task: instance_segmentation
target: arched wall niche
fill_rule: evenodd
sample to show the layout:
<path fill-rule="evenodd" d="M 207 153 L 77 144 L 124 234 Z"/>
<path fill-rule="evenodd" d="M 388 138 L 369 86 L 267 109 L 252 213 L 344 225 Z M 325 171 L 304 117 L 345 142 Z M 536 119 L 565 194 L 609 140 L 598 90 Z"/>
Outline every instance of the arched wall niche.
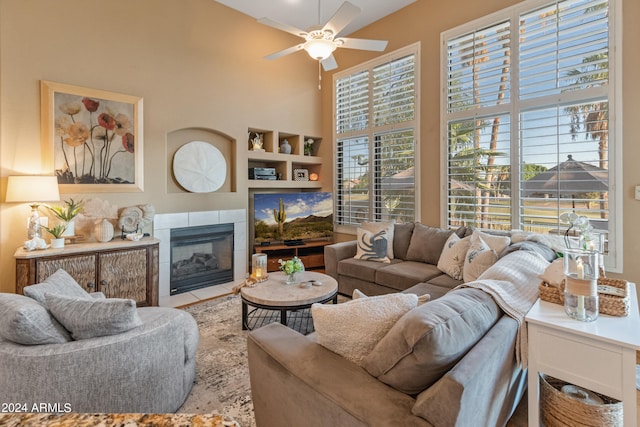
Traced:
<path fill-rule="evenodd" d="M 226 161 L 227 167 L 227 172 L 224 184 L 215 193 L 236 192 L 235 177 L 236 173 L 235 148 L 236 143 L 235 139 L 219 131 L 213 129 L 196 127 L 173 130 L 167 133 L 167 184 L 167 193 L 190 193 L 177 182 L 173 173 L 173 161 L 175 153 L 179 148 L 188 143 L 194 141 L 202 141 L 210 144 L 218 149 L 223 155 Z M 196 194 L 204 194 L 202 193 L 193 193 Z"/>

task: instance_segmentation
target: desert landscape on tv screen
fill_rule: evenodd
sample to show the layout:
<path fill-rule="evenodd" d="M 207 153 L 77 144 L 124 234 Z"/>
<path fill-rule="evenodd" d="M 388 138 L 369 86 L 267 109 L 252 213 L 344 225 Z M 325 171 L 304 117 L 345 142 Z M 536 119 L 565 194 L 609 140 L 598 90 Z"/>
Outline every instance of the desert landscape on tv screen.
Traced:
<path fill-rule="evenodd" d="M 312 240 L 332 237 L 333 231 L 333 205 L 332 194 L 327 192 L 310 192 L 302 193 L 254 194 L 254 210 L 255 244 L 293 240 Z"/>

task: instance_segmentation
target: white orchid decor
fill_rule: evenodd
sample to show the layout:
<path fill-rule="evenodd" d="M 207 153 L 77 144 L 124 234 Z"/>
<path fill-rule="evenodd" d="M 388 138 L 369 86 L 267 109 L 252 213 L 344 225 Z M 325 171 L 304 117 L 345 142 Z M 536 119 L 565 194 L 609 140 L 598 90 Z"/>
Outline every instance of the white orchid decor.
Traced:
<path fill-rule="evenodd" d="M 573 212 L 563 212 L 558 219 L 564 224 L 570 224 L 564 235 L 566 247 L 571 249 L 571 242 L 569 238 L 569 232 L 575 228 L 579 233 L 581 249 L 587 249 L 588 242 L 592 242 L 594 240 L 593 231 L 593 227 L 586 216 L 580 216 Z"/>

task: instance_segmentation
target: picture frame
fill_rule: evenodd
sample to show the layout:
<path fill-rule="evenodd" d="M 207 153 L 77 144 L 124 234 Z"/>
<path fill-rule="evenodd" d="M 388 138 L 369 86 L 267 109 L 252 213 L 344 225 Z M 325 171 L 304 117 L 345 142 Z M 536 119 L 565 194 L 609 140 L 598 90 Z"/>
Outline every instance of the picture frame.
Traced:
<path fill-rule="evenodd" d="M 294 177 L 294 181 L 309 181 L 309 171 L 306 169 L 294 169 L 293 172 Z"/>
<path fill-rule="evenodd" d="M 60 192 L 143 192 L 143 101 L 141 97 L 41 80 L 41 138 L 44 168 L 53 171 L 58 178 Z"/>

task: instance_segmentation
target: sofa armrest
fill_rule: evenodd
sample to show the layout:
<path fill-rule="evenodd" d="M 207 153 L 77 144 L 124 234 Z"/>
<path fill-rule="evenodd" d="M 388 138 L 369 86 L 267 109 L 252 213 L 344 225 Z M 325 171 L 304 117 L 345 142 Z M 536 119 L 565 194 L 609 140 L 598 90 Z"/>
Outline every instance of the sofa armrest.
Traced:
<path fill-rule="evenodd" d="M 325 426 L 329 425 L 344 426 L 387 426 L 391 425 L 414 426 L 429 426 L 425 420 L 410 413 L 415 401 L 412 397 L 387 386 L 371 376 L 363 369 L 304 336 L 278 323 L 273 323 L 251 332 L 248 336 L 248 359 L 253 402 L 257 426 Z"/>
<path fill-rule="evenodd" d="M 521 398 L 526 386 L 526 370 L 517 367 L 514 349 L 518 324 L 513 318 L 503 315 L 494 326 L 465 356 L 460 362 L 432 386 L 418 395 L 413 413 L 423 417 L 435 425 L 465 426 L 470 425 L 486 426 L 505 425 Z"/>
<path fill-rule="evenodd" d="M 324 251 L 325 273 L 338 280 L 337 265 L 340 260 L 354 257 L 357 252 L 357 242 L 353 240 L 351 241 L 341 242 L 325 246 Z"/>

